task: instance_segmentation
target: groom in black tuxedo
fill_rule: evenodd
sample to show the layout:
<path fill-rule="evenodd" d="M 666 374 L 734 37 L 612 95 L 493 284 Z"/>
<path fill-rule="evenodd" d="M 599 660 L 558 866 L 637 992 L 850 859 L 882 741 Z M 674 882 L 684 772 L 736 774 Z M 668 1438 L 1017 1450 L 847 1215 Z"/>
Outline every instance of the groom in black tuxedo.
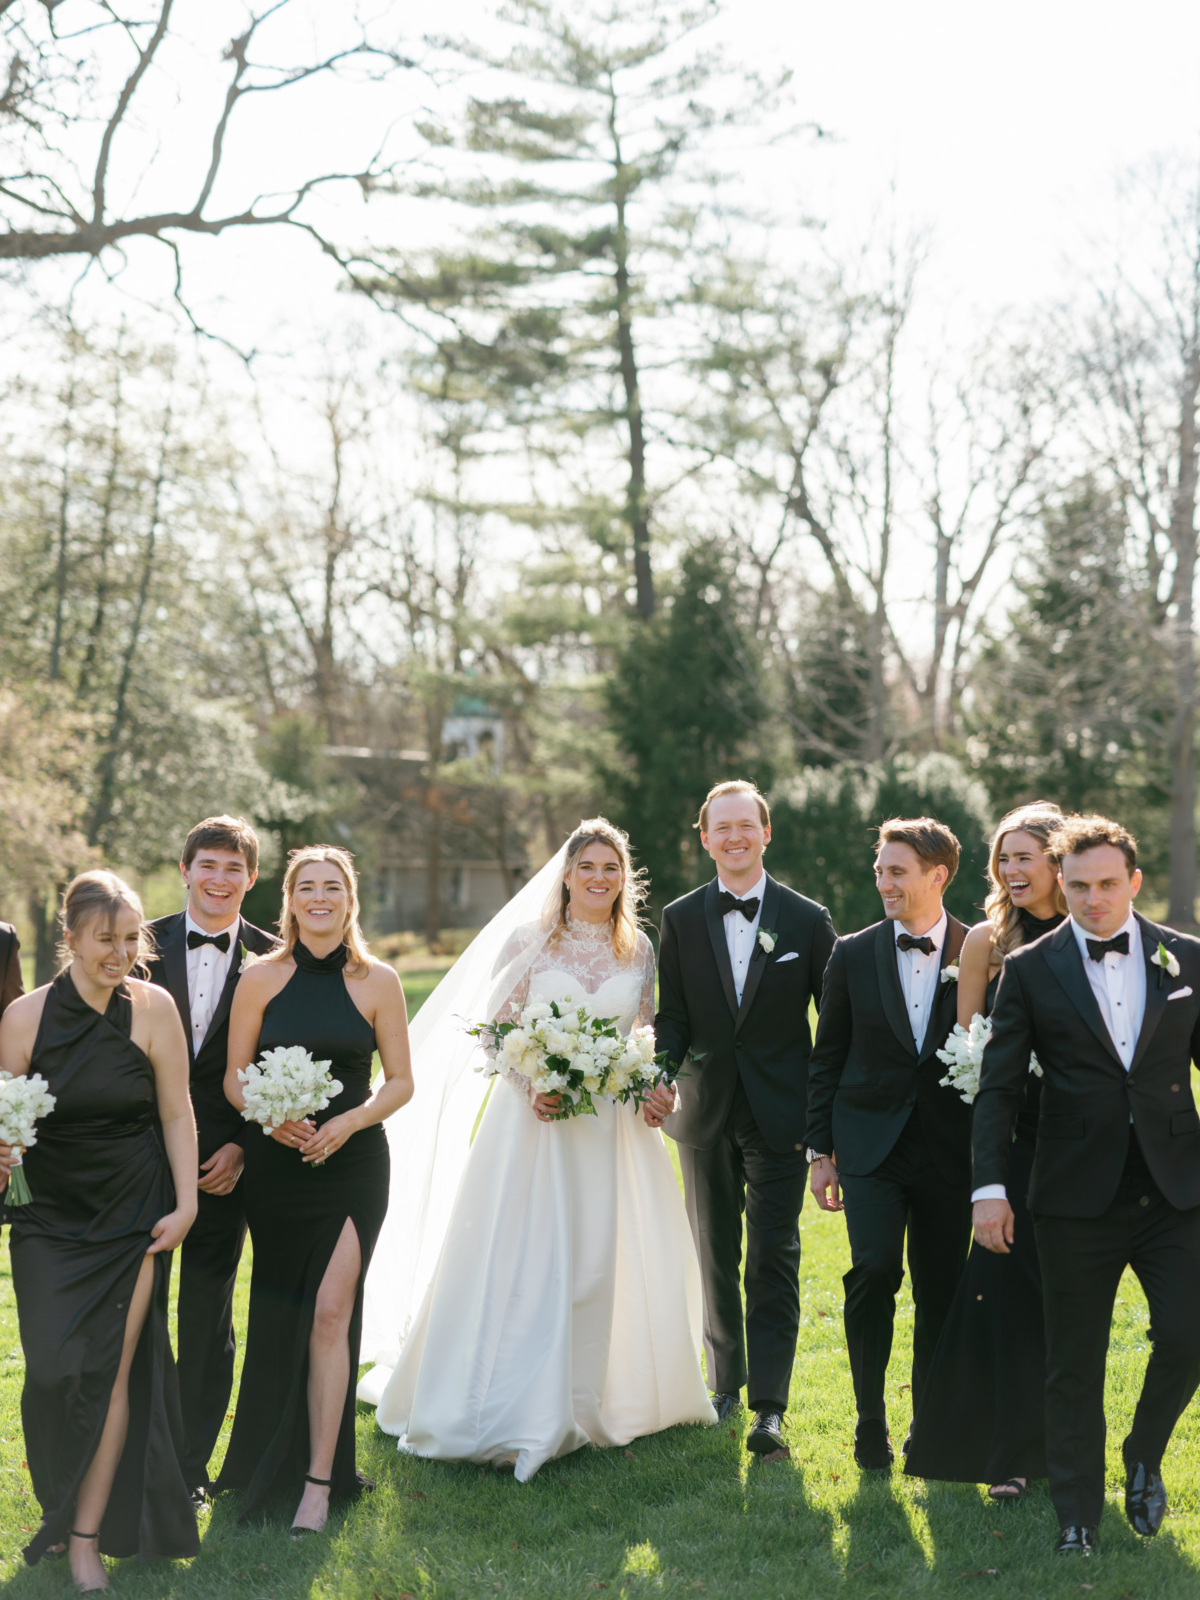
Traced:
<path fill-rule="evenodd" d="M 761 861 L 771 836 L 768 803 L 752 784 L 735 780 L 712 788 L 697 821 L 702 844 L 717 866 L 717 878 L 666 906 L 661 923 L 657 1043 L 680 1075 L 674 1087 L 657 1091 L 645 1111 L 650 1126 L 662 1125 L 678 1146 L 686 1204 L 702 1270 L 706 1369 L 720 1421 L 736 1409 L 743 1385 L 756 1418 L 746 1445 L 761 1455 L 780 1449 L 799 1321 L 799 1217 L 805 1186 L 805 1106 L 810 1000 L 820 1005 L 823 973 L 835 938 L 828 910 L 767 876 Z M 747 1237 L 745 1318 L 740 1291 L 743 1213 Z"/>
<path fill-rule="evenodd" d="M 886 919 L 838 941 L 830 961 L 809 1075 L 810 1186 L 822 1210 L 845 1210 L 853 1266 L 845 1276 L 844 1319 L 857 1411 L 853 1453 L 861 1468 L 890 1469 L 894 1454 L 887 1427 L 885 1378 L 892 1345 L 896 1295 L 903 1279 L 905 1232 L 915 1311 L 911 1380 L 913 1411 L 965 1263 L 969 1242 L 969 1109 L 956 1090 L 940 1084 L 946 1070 L 936 1056 L 956 1021 L 956 965 L 967 929 L 944 910 L 942 898 L 959 865 L 960 843 L 948 827 L 932 818 L 886 821 L 879 829 L 875 871 Z"/>
<path fill-rule="evenodd" d="M 236 1345 L 232 1313 L 233 1293 L 247 1227 L 242 1192 L 243 1140 L 250 1128 L 224 1096 L 229 1013 L 241 966 L 248 954 L 263 955 L 275 947 L 276 938 L 240 917 L 241 902 L 257 876 L 259 841 L 251 825 L 238 817 L 208 817 L 187 834 L 180 865 L 188 896 L 186 911 L 158 919 L 150 925 L 156 948 L 148 976 L 173 996 L 189 1043 L 191 1096 L 197 1124 L 200 1165 L 198 1215 L 181 1248 L 177 1338 L 178 1369 L 184 1436 L 184 1477 L 198 1507 L 205 1503 L 209 1487 L 207 1467 L 227 1411 L 232 1388 Z"/>
<path fill-rule="evenodd" d="M 1010 954 L 1004 965 L 974 1111 L 974 1225 L 980 1244 L 1004 1254 L 1013 1240 L 1013 1214 L 1005 1191 L 1013 1130 L 1033 1051 L 1045 1075 L 1029 1199 L 1042 1274 L 1047 1348 L 1047 1458 L 1052 1498 L 1060 1521 L 1058 1551 L 1090 1554 L 1105 1499 L 1104 1381 L 1114 1301 L 1124 1268 L 1132 1266 L 1149 1301 L 1151 1353 L 1132 1426 L 1123 1446 L 1126 1515 L 1138 1534 L 1155 1535 L 1167 1510 L 1161 1460 L 1176 1422 L 1200 1384 L 1200 1121 L 1190 1087 L 1191 1064 L 1200 1060 L 1200 941 L 1149 922 L 1131 909 L 1141 883 L 1134 840 L 1122 826 L 1099 817 L 1070 817 L 1049 841 L 1071 915 L 1056 931 Z"/>

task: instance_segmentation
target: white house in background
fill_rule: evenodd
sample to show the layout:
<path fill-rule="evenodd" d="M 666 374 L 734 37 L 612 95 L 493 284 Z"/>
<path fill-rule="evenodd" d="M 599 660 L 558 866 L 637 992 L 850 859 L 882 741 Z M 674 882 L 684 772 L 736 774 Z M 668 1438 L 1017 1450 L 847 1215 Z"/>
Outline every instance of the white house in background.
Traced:
<path fill-rule="evenodd" d="M 439 872 L 442 906 L 440 921 L 444 927 L 480 928 L 507 903 L 508 897 L 504 876 L 495 861 L 452 858 L 442 860 Z M 427 863 L 419 858 L 382 867 L 377 874 L 371 925 L 381 934 L 410 930 L 422 930 L 426 924 Z"/>

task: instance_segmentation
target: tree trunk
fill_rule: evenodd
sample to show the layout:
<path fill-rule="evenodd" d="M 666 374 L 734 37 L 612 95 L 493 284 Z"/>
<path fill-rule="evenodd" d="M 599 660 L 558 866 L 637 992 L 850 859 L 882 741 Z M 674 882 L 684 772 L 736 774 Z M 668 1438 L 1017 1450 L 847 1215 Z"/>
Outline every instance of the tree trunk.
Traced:
<path fill-rule="evenodd" d="M 27 911 L 34 930 L 34 985 L 39 987 L 50 982 L 54 976 L 57 963 L 56 956 L 55 922 L 57 907 L 61 897 L 61 884 L 48 899 L 45 892 L 31 892 L 28 898 Z"/>
<path fill-rule="evenodd" d="M 638 369 L 633 336 L 628 234 L 626 216 L 626 178 L 616 126 L 614 97 L 610 114 L 610 131 L 614 148 L 616 223 L 614 243 L 615 287 L 618 353 L 628 431 L 629 478 L 627 488 L 625 515 L 631 533 L 637 612 L 644 621 L 654 614 L 655 600 L 651 562 L 645 475 L 645 438 Z"/>
<path fill-rule="evenodd" d="M 1179 475 L 1172 515 L 1171 537 L 1178 561 L 1173 589 L 1177 612 L 1173 620 L 1175 672 L 1174 677 L 1175 702 L 1169 736 L 1171 779 L 1169 838 L 1170 858 L 1170 892 L 1167 922 L 1174 927 L 1191 929 L 1196 922 L 1197 862 L 1196 802 L 1197 796 L 1195 735 L 1197 678 L 1194 633 L 1194 587 L 1196 575 L 1197 403 L 1200 398 L 1200 349 L 1193 347 L 1186 364 L 1181 396 Z"/>
<path fill-rule="evenodd" d="M 64 425 L 63 462 L 60 496 L 55 573 L 55 609 L 48 678 L 53 682 L 61 677 L 61 656 L 64 632 L 68 566 L 69 511 L 71 494 L 70 463 L 70 449 L 73 437 L 73 415 L 75 400 L 75 384 L 72 380 L 66 399 L 67 416 Z"/>

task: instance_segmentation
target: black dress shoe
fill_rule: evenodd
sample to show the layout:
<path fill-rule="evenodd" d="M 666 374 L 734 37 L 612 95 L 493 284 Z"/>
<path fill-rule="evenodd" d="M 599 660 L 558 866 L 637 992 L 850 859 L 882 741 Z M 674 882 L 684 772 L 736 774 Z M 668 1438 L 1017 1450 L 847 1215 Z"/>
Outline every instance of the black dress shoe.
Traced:
<path fill-rule="evenodd" d="M 727 1421 L 734 1412 L 740 1409 L 740 1397 L 736 1394 L 729 1394 L 717 1392 L 711 1396 L 711 1402 L 717 1414 L 717 1424 Z"/>
<path fill-rule="evenodd" d="M 894 1452 L 885 1421 L 880 1418 L 860 1418 L 856 1422 L 854 1441 L 854 1459 L 861 1469 L 871 1471 L 889 1471 L 894 1461 Z"/>
<path fill-rule="evenodd" d="M 787 1449 L 782 1434 L 782 1414 L 774 1411 L 757 1411 L 755 1417 L 754 1426 L 744 1442 L 750 1451 L 760 1455 L 768 1455 L 775 1451 Z"/>
<path fill-rule="evenodd" d="M 1089 1556 L 1094 1553 L 1096 1546 L 1096 1530 L 1093 1526 L 1067 1526 L 1062 1528 L 1055 1546 L 1055 1553 L 1074 1553 Z"/>
<path fill-rule="evenodd" d="M 1167 1509 L 1167 1497 L 1161 1475 L 1140 1462 L 1135 1462 L 1127 1470 L 1125 1497 L 1125 1508 L 1127 1519 L 1136 1532 L 1143 1537 L 1151 1537 L 1157 1534 Z"/>
<path fill-rule="evenodd" d="M 210 1490 L 208 1485 L 200 1485 L 192 1489 L 190 1496 L 191 1504 L 194 1512 L 198 1515 L 208 1512 L 211 1508 Z"/>

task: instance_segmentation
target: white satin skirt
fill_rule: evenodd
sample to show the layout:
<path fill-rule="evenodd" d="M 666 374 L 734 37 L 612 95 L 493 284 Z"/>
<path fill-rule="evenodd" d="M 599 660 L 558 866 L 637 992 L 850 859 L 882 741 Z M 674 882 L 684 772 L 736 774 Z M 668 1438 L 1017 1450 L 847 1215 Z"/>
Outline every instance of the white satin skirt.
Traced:
<path fill-rule="evenodd" d="M 601 1101 L 597 1114 L 545 1125 L 516 1092 L 497 1081 L 472 1147 L 436 1271 L 394 1369 L 377 1365 L 360 1380 L 358 1398 L 376 1405 L 379 1426 L 409 1452 L 434 1459 L 485 1462 L 515 1458 L 515 1477 L 526 1482 L 545 1461 L 587 1445 L 612 1446 L 679 1424 L 716 1422 L 700 1366 L 702 1325 L 700 1267 L 665 1141 L 633 1108 Z"/>

